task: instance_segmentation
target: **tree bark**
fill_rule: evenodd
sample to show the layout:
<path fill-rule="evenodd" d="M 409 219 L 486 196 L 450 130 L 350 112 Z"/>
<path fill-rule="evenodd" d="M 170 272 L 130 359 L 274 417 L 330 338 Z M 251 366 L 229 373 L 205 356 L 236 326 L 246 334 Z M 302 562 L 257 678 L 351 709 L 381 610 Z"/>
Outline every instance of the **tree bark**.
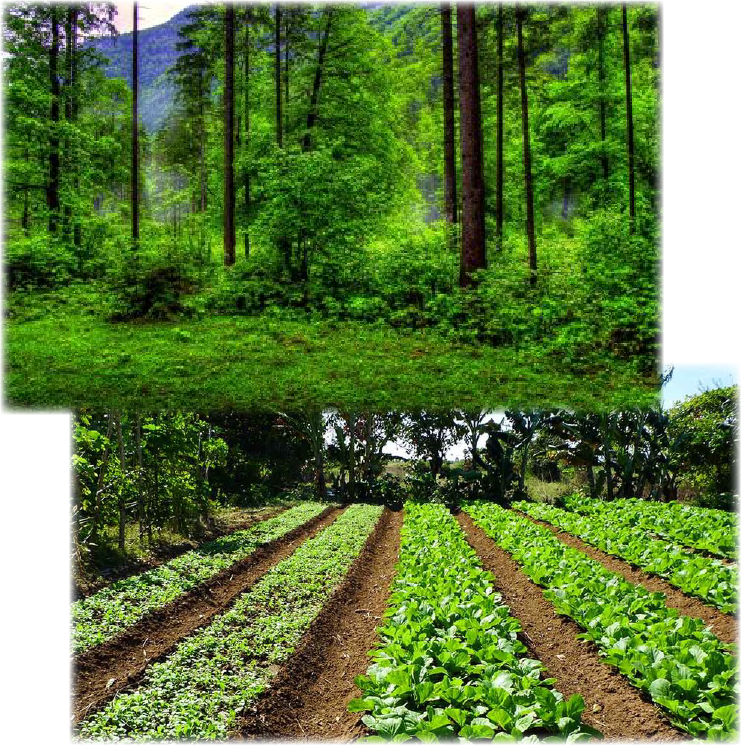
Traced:
<path fill-rule="evenodd" d="M 457 9 L 458 33 L 461 176 L 462 205 L 460 270 L 459 283 L 462 288 L 471 285 L 473 272 L 486 266 L 486 245 L 485 240 L 483 167 L 481 117 L 477 43 L 474 6 L 458 4 Z"/>
<path fill-rule="evenodd" d="M 504 77 L 503 54 L 503 5 L 500 1 L 498 9 L 497 22 L 497 161 L 496 184 L 496 246 L 498 251 L 502 251 L 503 237 L 504 204 L 503 197 L 504 159 L 503 151 L 504 143 Z"/>
<path fill-rule="evenodd" d="M 590 497 L 595 499 L 596 495 L 596 489 L 594 476 L 593 465 L 589 462 L 586 467 L 587 472 L 587 476 L 589 488 Z"/>
<path fill-rule="evenodd" d="M 277 143 L 279 148 L 283 147 L 282 113 L 281 90 L 281 12 L 280 5 L 276 3 L 275 10 L 275 80 L 276 102 L 276 133 Z"/>
<path fill-rule="evenodd" d="M 520 5 L 516 5 L 516 17 L 518 48 L 518 62 L 521 99 L 523 139 L 523 161 L 525 174 L 528 242 L 529 250 L 530 278 L 530 284 L 535 286 L 537 279 L 537 259 L 535 235 L 533 190 L 529 130 L 528 107 L 527 90 L 525 72 L 525 58 L 522 34 L 522 24 L 524 13 Z"/>
<path fill-rule="evenodd" d="M 138 108 L 138 3 L 134 1 L 133 12 L 133 67 L 132 74 L 133 96 L 132 123 L 132 164 L 131 187 L 132 233 L 133 248 L 138 249 L 139 233 L 139 133 Z"/>
<path fill-rule="evenodd" d="M 613 491 L 613 483 L 611 457 L 610 442 L 610 429 L 609 414 L 603 414 L 603 452 L 605 473 L 606 491 L 606 495 L 607 501 L 612 501 L 614 496 Z"/>
<path fill-rule="evenodd" d="M 662 74 L 664 71 L 664 0 L 659 0 L 659 64 Z"/>
<path fill-rule="evenodd" d="M 633 125 L 630 56 L 629 36 L 626 4 L 622 4 L 622 13 L 623 43 L 625 77 L 626 98 L 627 136 L 629 190 L 629 204 L 630 234 L 634 233 L 635 211 L 635 184 L 634 161 L 634 138 Z"/>
<path fill-rule="evenodd" d="M 72 98 L 73 82 L 72 78 L 73 56 L 73 22 L 74 6 L 69 6 L 66 13 L 65 32 L 65 120 L 68 124 L 72 122 Z M 67 199 L 63 209 L 62 226 L 62 232 L 66 242 L 71 238 L 71 225 L 72 213 L 71 206 Z M 72 144 L 68 134 L 64 141 L 65 162 L 64 166 L 68 177 L 74 167 L 71 149 Z"/>
<path fill-rule="evenodd" d="M 245 147 L 249 152 L 250 124 L 250 32 L 251 14 L 250 7 L 246 5 L 245 12 L 245 42 L 244 61 L 245 75 L 244 108 L 245 130 Z M 244 248 L 245 258 L 249 258 L 250 250 L 249 216 L 251 205 L 249 162 L 245 169 L 245 209 L 247 217 L 247 222 L 244 235 Z"/>
<path fill-rule="evenodd" d="M 49 52 L 49 61 L 51 96 L 49 147 L 50 145 L 49 166 L 49 182 L 47 186 L 48 229 L 50 233 L 56 233 L 58 227 L 59 209 L 59 182 L 60 172 L 58 128 L 60 119 L 58 63 L 59 49 L 59 30 L 58 11 L 56 6 L 51 4 L 51 44 Z"/>
<path fill-rule="evenodd" d="M 225 12 L 225 77 L 224 100 L 224 196 L 223 219 L 224 241 L 224 266 L 232 266 L 235 262 L 235 232 L 234 215 L 235 205 L 234 182 L 234 44 L 235 12 L 233 4 L 227 4 Z"/>
<path fill-rule="evenodd" d="M 607 154 L 605 151 L 606 141 L 606 106 L 604 44 L 606 30 L 605 25 L 606 15 L 608 10 L 606 6 L 597 6 L 596 10 L 597 16 L 598 58 L 599 104 L 600 136 L 601 136 L 602 152 L 600 158 L 603 178 L 606 187 L 609 176 L 609 166 Z"/>
<path fill-rule="evenodd" d="M 453 49 L 451 7 L 448 2 L 441 6 L 443 80 L 444 145 L 445 196 L 444 194 L 446 220 L 451 225 L 455 225 L 457 220 L 456 168 L 455 151 L 455 117 L 454 84 Z M 451 229 L 451 249 L 455 243 L 455 234 Z"/>
<path fill-rule="evenodd" d="M 97 485 L 96 489 L 93 495 L 92 506 L 92 518 L 91 543 L 96 544 L 98 536 L 98 526 L 100 514 L 100 501 L 99 497 L 104 485 L 104 481 L 110 455 L 110 443 L 113 432 L 114 416 L 113 412 L 109 413 L 106 438 L 107 442 L 104 449 L 103 458 L 98 476 Z"/>
<path fill-rule="evenodd" d="M 312 90 L 307 118 L 306 131 L 303 140 L 302 148 L 305 152 L 311 149 L 311 131 L 315 124 L 316 120 L 316 110 L 322 78 L 324 62 L 330 33 L 331 19 L 332 8 L 327 8 L 324 12 L 326 16 L 326 23 L 325 30 L 320 45 Z"/>
<path fill-rule="evenodd" d="M 138 475 L 138 508 L 139 530 L 139 539 L 142 545 L 145 528 L 145 498 L 143 484 L 143 459 L 141 439 L 141 415 L 137 411 L 136 418 L 136 444 Z"/>
<path fill-rule="evenodd" d="M 125 521 L 126 517 L 125 494 L 125 451 L 120 411 L 117 415 L 119 452 L 119 458 L 121 474 L 121 483 L 119 491 L 119 513 L 118 536 L 118 546 L 122 554 L 125 553 Z"/>

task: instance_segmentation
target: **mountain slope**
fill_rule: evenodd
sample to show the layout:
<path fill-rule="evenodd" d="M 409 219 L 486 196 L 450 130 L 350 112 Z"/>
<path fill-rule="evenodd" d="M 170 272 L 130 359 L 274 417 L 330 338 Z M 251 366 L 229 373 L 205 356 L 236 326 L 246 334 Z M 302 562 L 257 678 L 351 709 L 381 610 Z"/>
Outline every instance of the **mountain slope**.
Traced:
<path fill-rule="evenodd" d="M 153 132 L 160 128 L 166 120 L 174 103 L 174 86 L 166 73 L 175 63 L 179 56 L 176 47 L 179 29 L 187 23 L 187 15 L 197 6 L 191 6 L 179 12 L 166 23 L 138 31 L 139 49 L 139 70 L 140 114 L 146 131 Z M 90 41 L 89 45 L 105 56 L 109 61 L 105 69 L 106 76 L 124 78 L 129 86 L 132 87 L 132 62 L 133 34 L 129 31 L 114 38 L 103 38 Z"/>

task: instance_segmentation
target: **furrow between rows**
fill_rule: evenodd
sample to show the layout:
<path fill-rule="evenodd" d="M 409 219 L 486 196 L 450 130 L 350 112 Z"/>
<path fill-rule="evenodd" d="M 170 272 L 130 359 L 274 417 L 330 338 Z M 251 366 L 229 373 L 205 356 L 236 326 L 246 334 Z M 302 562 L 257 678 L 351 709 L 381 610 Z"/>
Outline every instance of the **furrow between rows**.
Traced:
<path fill-rule="evenodd" d="M 342 510 L 332 507 L 278 539 L 262 546 L 246 558 L 158 610 L 150 614 L 118 636 L 77 656 L 73 669 L 73 726 L 97 710 L 120 692 L 137 684 L 150 664 L 169 655 L 179 642 L 198 629 L 209 624 L 216 615 L 224 611 L 268 571 L 291 554 L 306 541 L 314 537 L 336 520 Z"/>

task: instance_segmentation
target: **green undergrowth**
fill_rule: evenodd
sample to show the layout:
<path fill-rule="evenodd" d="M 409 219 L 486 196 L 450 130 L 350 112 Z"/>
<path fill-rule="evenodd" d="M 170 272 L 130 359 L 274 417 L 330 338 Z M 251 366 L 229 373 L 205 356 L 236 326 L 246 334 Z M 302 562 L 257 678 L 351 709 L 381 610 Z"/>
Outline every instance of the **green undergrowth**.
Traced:
<path fill-rule="evenodd" d="M 117 696 L 103 709 L 81 723 L 78 734 L 87 739 L 224 739 L 235 727 L 238 715 L 265 689 L 276 670 L 291 654 L 331 593 L 340 583 L 377 523 L 383 507 L 370 505 L 353 505 L 316 536 L 299 546 L 293 554 L 272 568 L 227 611 L 217 616 L 212 623 L 182 641 L 171 655 L 149 667 L 141 684 L 132 692 Z"/>
<path fill-rule="evenodd" d="M 285 313 L 255 317 L 210 317 L 172 322 L 123 322 L 114 324 L 79 309 L 60 307 L 59 312 L 36 318 L 7 321 L 5 337 L 5 394 L 7 405 L 50 409 L 75 407 L 137 409 L 189 409 L 196 400 L 202 409 L 327 406 L 386 410 L 394 408 L 445 408 L 454 399 L 458 405 L 522 408 L 537 398 L 541 406 L 600 409 L 655 404 L 657 393 L 652 381 L 637 372 L 636 363 L 608 358 L 565 364 L 562 356 L 538 345 L 495 347 L 454 343 L 432 330 L 395 329 L 381 323 L 312 320 Z"/>
<path fill-rule="evenodd" d="M 484 569 L 451 514 L 442 505 L 407 502 L 397 573 L 383 627 L 379 631 L 382 645 L 371 653 L 374 660 L 367 673 L 355 680 L 363 695 L 349 704 L 350 711 L 370 711 L 362 720 L 376 735 L 367 740 L 423 740 L 512 738 L 517 739 L 548 735 L 571 741 L 585 740 L 598 733 L 580 722 L 585 702 L 578 694 L 567 700 L 554 687 L 555 679 L 545 677 L 542 663 L 526 656 L 527 648 L 517 637 L 522 628 L 492 586 L 492 575 Z"/>
<path fill-rule="evenodd" d="M 579 537 L 587 543 L 665 579 L 670 584 L 688 594 L 699 598 L 725 613 L 736 612 L 738 575 L 737 567 L 725 565 L 721 561 L 696 554 L 689 553 L 680 546 L 648 535 L 633 525 L 622 523 L 614 518 L 611 512 L 595 513 L 585 516 L 545 504 L 519 502 L 512 505 L 537 519 L 544 520 L 559 528 Z"/>
<path fill-rule="evenodd" d="M 106 641 L 135 623 L 149 613 L 159 608 L 253 553 L 259 546 L 277 539 L 325 511 L 327 504 L 307 503 L 293 507 L 287 511 L 244 530 L 235 532 L 205 544 L 149 571 L 114 582 L 108 587 L 89 597 L 72 604 L 72 651 L 77 653 Z"/>
<path fill-rule="evenodd" d="M 535 583 L 545 588 L 543 595 L 552 602 L 558 612 L 574 619 L 584 630 L 582 637 L 592 641 L 608 663 L 614 666 L 667 714 L 672 723 L 696 737 L 734 742 L 737 737 L 736 664 L 731 647 L 714 636 L 701 620 L 683 616 L 667 606 L 663 594 L 650 592 L 627 581 L 579 551 L 569 548 L 549 531 L 518 514 L 488 502 L 464 502 L 464 508 L 488 536 L 509 553 Z"/>

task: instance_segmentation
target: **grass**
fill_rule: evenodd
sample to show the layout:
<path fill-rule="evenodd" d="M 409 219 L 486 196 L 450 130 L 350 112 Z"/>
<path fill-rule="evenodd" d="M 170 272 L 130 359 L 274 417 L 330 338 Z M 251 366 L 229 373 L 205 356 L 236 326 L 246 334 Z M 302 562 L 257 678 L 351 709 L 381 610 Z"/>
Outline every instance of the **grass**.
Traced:
<path fill-rule="evenodd" d="M 452 345 L 450 341 L 429 331 L 404 331 L 360 322 L 311 322 L 269 317 L 214 317 L 176 322 L 110 323 L 90 313 L 60 308 L 58 313 L 6 322 L 5 347 L 5 405 L 51 409 L 78 407 L 123 408 L 172 408 L 212 410 L 282 407 L 333 406 L 356 409 L 445 408 L 451 405 L 487 408 L 524 407 L 536 400 L 541 407 L 557 406 L 596 409 L 655 404 L 657 394 L 647 381 L 642 385 L 631 363 L 608 360 L 598 369 L 574 370 L 537 348 L 521 349 Z"/>

